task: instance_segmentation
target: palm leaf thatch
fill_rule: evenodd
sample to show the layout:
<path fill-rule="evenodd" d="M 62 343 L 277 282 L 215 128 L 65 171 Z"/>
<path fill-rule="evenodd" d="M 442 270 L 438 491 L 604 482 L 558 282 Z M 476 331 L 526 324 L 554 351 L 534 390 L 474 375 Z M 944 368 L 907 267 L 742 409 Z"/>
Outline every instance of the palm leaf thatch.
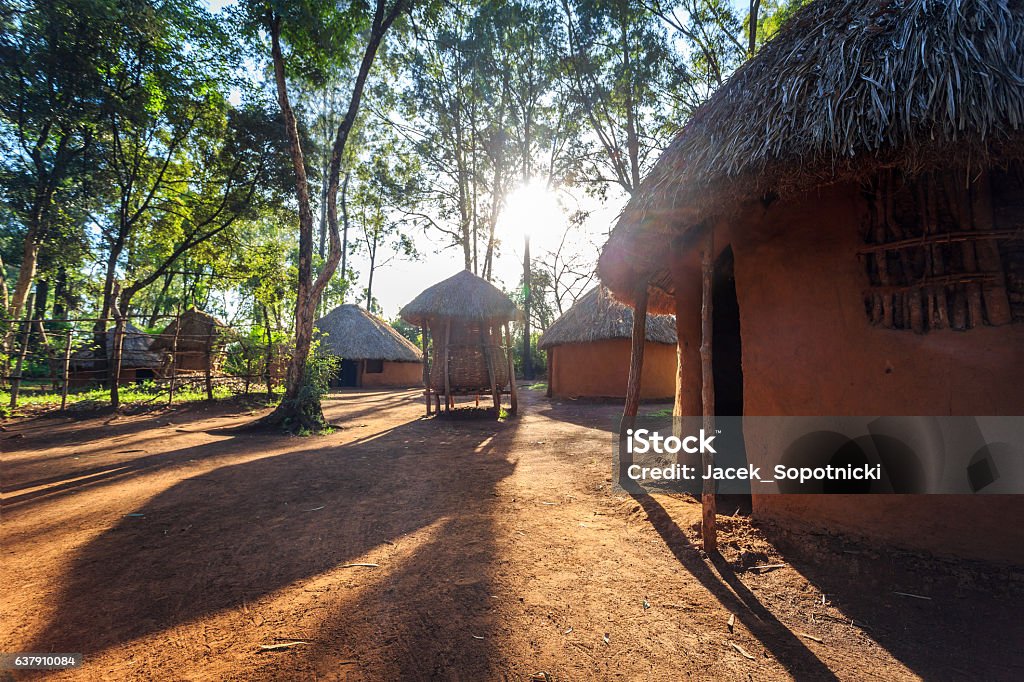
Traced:
<path fill-rule="evenodd" d="M 184 353 L 193 353 L 203 352 L 218 345 L 218 337 L 222 337 L 226 326 L 214 316 L 193 308 L 183 313 L 176 319 L 169 323 L 157 337 L 153 344 L 154 350 L 171 351 L 176 346 L 178 351 Z"/>
<path fill-rule="evenodd" d="M 1017 0 L 816 0 L 798 12 L 757 55 L 746 63 L 700 108 L 672 142 L 625 209 L 600 261 L 601 279 L 619 294 L 660 269 L 667 235 L 677 235 L 716 215 L 725 215 L 743 200 L 795 193 L 828 183 L 867 177 L 882 167 L 897 168 L 909 176 L 941 168 L 964 168 L 966 175 L 1024 157 L 1024 2 Z"/>
<path fill-rule="evenodd" d="M 380 360 L 400 362 L 421 362 L 422 354 L 412 343 L 402 336 L 384 321 L 354 304 L 345 304 L 336 308 L 315 323 L 316 329 L 322 333 L 320 350 L 347 360 Z"/>
<path fill-rule="evenodd" d="M 574 343 L 585 343 L 610 339 L 630 339 L 632 335 L 633 309 L 613 299 L 604 287 L 599 286 L 592 289 L 583 296 L 545 331 L 537 345 L 544 350 L 559 345 Z M 646 327 L 646 339 L 650 342 L 675 345 L 677 341 L 675 318 L 669 315 L 648 315 Z"/>
<path fill-rule="evenodd" d="M 163 353 L 154 350 L 154 337 L 131 324 L 126 323 L 122 344 L 121 368 L 125 369 L 140 368 L 157 368 L 161 366 L 164 358 Z M 79 350 L 72 355 L 70 366 L 71 371 L 86 371 L 99 369 L 104 358 L 94 341 L 90 346 Z M 114 329 L 112 328 L 103 333 L 103 343 L 106 362 L 113 358 Z"/>
<path fill-rule="evenodd" d="M 520 314 L 513 301 L 506 295 L 490 283 L 467 270 L 463 270 L 455 275 L 426 289 L 400 311 L 401 318 L 413 324 L 422 325 L 428 320 L 446 318 L 468 320 L 500 320 L 504 321 L 518 319 Z"/>

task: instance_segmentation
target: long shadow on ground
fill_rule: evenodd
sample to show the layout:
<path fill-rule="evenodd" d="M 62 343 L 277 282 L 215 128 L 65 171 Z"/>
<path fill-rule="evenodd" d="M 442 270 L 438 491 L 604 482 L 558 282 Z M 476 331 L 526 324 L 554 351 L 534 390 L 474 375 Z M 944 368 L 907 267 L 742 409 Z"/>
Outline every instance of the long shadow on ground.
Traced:
<path fill-rule="evenodd" d="M 323 574 L 418 530 L 438 523 L 441 530 L 389 580 L 391 588 L 423 602 L 423 613 L 434 598 L 451 598 L 433 593 L 435 566 L 451 562 L 451 556 L 467 556 L 481 580 L 460 585 L 459 590 L 486 595 L 488 568 L 493 553 L 488 526 L 495 485 L 511 473 L 514 465 L 504 455 L 517 423 L 477 422 L 446 429 L 440 424 L 420 421 L 405 424 L 361 442 L 338 446 L 317 445 L 315 438 L 307 449 L 226 466 L 177 483 L 136 511 L 145 516 L 126 518 L 83 549 L 76 557 L 56 601 L 55 617 L 35 639 L 33 650 L 94 652 L 253 601 L 300 580 Z M 452 618 L 424 621 L 417 608 L 403 616 L 392 614 L 388 630 L 398 644 L 388 645 L 398 674 L 431 665 L 443 670 L 445 655 L 441 644 L 461 624 Z M 259 449 L 259 439 L 240 437 L 172 453 L 186 459 Z M 481 542 L 468 553 L 451 529 L 467 524 Z M 475 614 L 474 628 L 486 635 L 486 614 Z M 425 631 L 431 633 L 424 646 L 413 646 Z M 486 673 L 487 658 L 480 658 L 478 672 Z"/>
<path fill-rule="evenodd" d="M 1010 566 L 935 557 L 886 547 L 870 547 L 841 536 L 790 532 L 775 524 L 762 525 L 765 535 L 797 571 L 829 597 L 829 601 L 888 652 L 924 679 L 1024 680 L 1024 665 L 1014 655 L 1024 641 L 1024 624 L 1019 617 L 1024 609 L 1024 573 Z"/>
<path fill-rule="evenodd" d="M 736 579 L 728 565 L 716 559 L 712 562 L 716 570 L 712 569 L 691 546 L 688 538 L 654 496 L 635 491 L 630 493 L 645 511 L 652 525 L 683 567 L 751 632 L 786 668 L 797 679 L 831 680 L 837 679 L 830 669 L 766 608 Z"/>

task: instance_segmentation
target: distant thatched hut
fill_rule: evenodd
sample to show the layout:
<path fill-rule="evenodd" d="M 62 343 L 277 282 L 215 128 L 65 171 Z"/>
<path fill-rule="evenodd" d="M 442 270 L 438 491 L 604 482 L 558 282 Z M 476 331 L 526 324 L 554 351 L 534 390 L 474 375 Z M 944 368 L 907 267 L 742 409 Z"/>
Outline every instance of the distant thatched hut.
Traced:
<path fill-rule="evenodd" d="M 437 397 L 439 410 L 441 394 L 446 396 L 445 409 L 450 409 L 456 395 L 472 395 L 491 394 L 496 412 L 500 409 L 500 396 L 507 392 L 510 396 L 513 413 L 517 407 L 516 387 L 510 347 L 511 341 L 508 322 L 518 318 L 519 312 L 512 300 L 490 283 L 468 271 L 464 270 L 424 291 L 401 310 L 400 315 L 407 322 L 420 326 L 423 332 L 424 356 L 430 358 L 423 377 L 426 385 L 427 414 L 431 409 L 431 392 Z"/>
<path fill-rule="evenodd" d="M 677 410 L 686 416 L 702 413 L 701 342 L 711 345 L 716 414 L 762 415 L 1024 415 L 1024 251 L 1020 233 L 1024 209 L 1024 4 L 988 1 L 879 3 L 875 0 L 818 0 L 803 8 L 691 118 L 629 202 L 600 259 L 600 279 L 621 299 L 676 315 L 681 366 Z M 1024 558 L 1024 530 L 1005 520 L 1021 517 L 1023 498 L 992 496 L 753 495 L 754 514 L 836 528 L 925 548 L 993 558 Z M 745 431 L 746 457 L 756 466 L 777 457 L 785 444 L 770 433 Z M 702 338 L 702 295 L 713 309 L 711 338 Z M 965 493 L 973 488 L 966 462 L 949 462 L 961 472 Z M 903 485 L 890 481 L 896 492 L 923 491 L 910 475 Z M 921 463 L 907 460 L 904 469 L 918 471 Z M 834 453 L 822 452 L 820 466 Z"/>
<path fill-rule="evenodd" d="M 161 374 L 166 355 L 153 349 L 155 338 L 127 322 L 125 329 L 122 344 L 120 379 L 119 384 L 125 385 L 158 378 Z M 110 373 L 114 371 L 112 366 L 113 346 L 115 335 L 113 327 L 102 334 L 103 349 L 93 340 L 90 346 L 81 349 L 72 354 L 69 364 L 68 383 L 70 387 L 82 387 L 106 382 Z"/>
<path fill-rule="evenodd" d="M 221 351 L 226 341 L 224 333 L 227 329 L 226 325 L 215 317 L 207 313 L 192 308 L 183 313 L 179 317 L 168 324 L 155 340 L 153 346 L 155 350 L 173 355 L 175 371 L 204 371 L 208 369 L 214 371 L 218 370 L 223 360 Z"/>
<path fill-rule="evenodd" d="M 545 331 L 537 346 L 547 351 L 548 383 L 548 396 L 565 397 L 625 398 L 630 362 L 630 343 L 633 321 L 633 310 L 612 298 L 605 288 L 598 286 L 586 293 Z M 669 315 L 648 315 L 641 396 L 646 399 L 670 398 L 674 395 L 677 357 L 675 319 Z"/>
<path fill-rule="evenodd" d="M 336 308 L 316 322 L 316 329 L 321 332 L 319 351 L 333 355 L 341 359 L 341 366 L 332 386 L 358 387 L 389 386 L 414 386 L 422 382 L 422 354 L 415 346 L 384 321 L 354 304 L 345 304 Z"/>

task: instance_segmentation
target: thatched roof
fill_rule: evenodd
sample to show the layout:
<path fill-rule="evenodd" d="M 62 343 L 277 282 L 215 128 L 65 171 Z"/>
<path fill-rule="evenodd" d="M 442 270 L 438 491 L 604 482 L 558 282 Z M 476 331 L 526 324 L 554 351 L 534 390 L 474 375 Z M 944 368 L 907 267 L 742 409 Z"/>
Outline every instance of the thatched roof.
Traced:
<path fill-rule="evenodd" d="M 336 308 L 315 323 L 316 328 L 322 333 L 320 350 L 348 360 L 363 360 L 367 359 L 406 362 L 419 362 L 423 359 L 421 351 L 384 321 L 354 304 L 346 304 Z"/>
<path fill-rule="evenodd" d="M 164 354 L 153 350 L 154 338 L 128 322 L 125 326 L 124 337 L 122 343 L 122 368 L 156 368 L 161 366 Z M 96 369 L 99 365 L 100 355 L 99 348 L 91 345 L 79 350 L 72 355 L 70 367 L 74 371 L 80 371 Z M 103 333 L 104 345 L 107 360 L 112 359 L 114 336 L 114 329 L 110 328 Z"/>
<path fill-rule="evenodd" d="M 545 349 L 564 344 L 590 342 L 611 339 L 628 339 L 632 337 L 633 309 L 613 299 L 604 287 L 600 286 L 592 289 L 584 295 L 549 327 L 541 337 L 538 346 Z M 648 315 L 645 338 L 650 342 L 676 345 L 677 340 L 675 318 L 670 315 Z"/>
<path fill-rule="evenodd" d="M 226 328 L 223 322 L 211 315 L 195 308 L 191 308 L 183 313 L 176 319 L 171 321 L 156 338 L 153 344 L 154 350 L 169 351 L 175 347 L 175 336 L 177 333 L 177 351 L 182 352 L 193 352 L 204 351 L 224 341 L 218 339 Z"/>
<path fill-rule="evenodd" d="M 426 320 L 440 318 L 452 318 L 482 320 L 511 320 L 518 319 L 520 314 L 512 300 L 495 286 L 467 270 L 463 270 L 455 275 L 426 289 L 400 311 L 401 318 L 413 324 L 421 324 Z"/>
<path fill-rule="evenodd" d="M 865 177 L 885 165 L 911 175 L 939 168 L 979 169 L 1024 157 L 1024 3 L 1014 0 L 816 0 L 798 12 L 757 55 L 746 63 L 700 108 L 672 142 L 627 205 L 601 259 L 600 276 L 618 294 L 657 270 L 670 238 L 710 218 L 734 210 L 739 202 L 775 194 L 791 194 L 835 181 Z"/>

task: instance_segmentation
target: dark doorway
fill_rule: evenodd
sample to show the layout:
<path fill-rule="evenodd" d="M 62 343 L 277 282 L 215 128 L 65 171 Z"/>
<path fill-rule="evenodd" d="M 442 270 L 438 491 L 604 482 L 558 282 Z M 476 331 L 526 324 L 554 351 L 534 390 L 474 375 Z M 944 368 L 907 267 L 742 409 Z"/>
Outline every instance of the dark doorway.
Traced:
<path fill-rule="evenodd" d="M 358 361 L 343 359 L 337 377 L 337 385 L 341 387 L 358 387 Z"/>
<path fill-rule="evenodd" d="M 713 336 L 712 353 L 715 396 L 715 414 L 726 416 L 743 416 L 742 346 L 741 342 L 739 308 L 735 284 L 733 251 L 730 245 L 719 257 L 715 265 L 712 292 L 713 320 Z"/>
<path fill-rule="evenodd" d="M 743 398 L 742 349 L 740 326 L 740 314 L 734 274 L 734 256 L 731 246 L 726 248 L 716 261 L 713 278 L 712 293 L 713 326 L 712 357 L 715 398 L 715 414 L 722 426 L 727 426 L 719 438 L 720 447 L 717 461 L 727 466 L 744 466 L 748 461 L 742 432 Z M 749 513 L 751 504 L 749 494 L 735 495 L 718 495 L 722 513 L 731 513 L 735 509 Z"/>

